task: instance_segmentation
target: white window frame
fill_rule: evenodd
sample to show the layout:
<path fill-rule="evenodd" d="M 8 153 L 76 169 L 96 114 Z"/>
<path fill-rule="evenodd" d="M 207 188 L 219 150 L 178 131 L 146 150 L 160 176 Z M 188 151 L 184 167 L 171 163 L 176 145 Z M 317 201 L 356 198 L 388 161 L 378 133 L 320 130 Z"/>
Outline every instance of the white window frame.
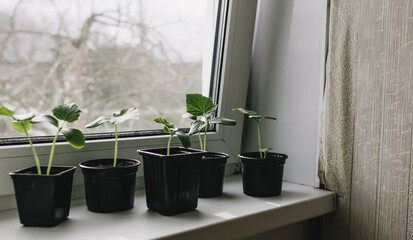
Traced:
<path fill-rule="evenodd" d="M 229 0 L 225 42 L 222 64 L 220 90 L 218 94 L 219 100 L 218 115 L 236 119 L 238 125 L 234 127 L 223 127 L 217 126 L 215 131 L 208 133 L 207 147 L 209 151 L 227 152 L 230 156 L 227 169 L 231 171 L 233 165 L 238 162 L 238 154 L 241 150 L 241 145 L 244 116 L 233 112 L 232 109 L 236 107 L 245 107 L 251 59 L 255 20 L 257 4 L 257 0 Z M 0 209 L 6 209 L 15 207 L 14 192 L 11 180 L 8 173 L 12 171 L 29 167 L 34 165 L 33 155 L 28 144 L 12 145 L 0 146 Z M 57 143 L 53 165 L 68 166 L 76 166 L 83 161 L 102 158 L 109 158 L 113 157 L 114 139 L 102 139 L 100 140 L 88 140 L 85 147 L 80 150 L 75 150 L 66 142 Z M 164 135 L 156 136 L 134 137 L 119 139 L 119 158 L 132 158 L 142 160 L 136 152 L 137 149 L 160 147 L 166 147 L 168 136 Z M 83 177 L 79 168 L 75 172 L 73 187 L 73 197 L 75 198 L 83 195 Z M 47 163 L 51 143 L 42 143 L 35 146 L 43 165 Z M 142 187 L 143 168 L 138 169 L 138 187 Z M 198 146 L 198 138 L 193 136 L 193 146 Z M 175 137 L 172 144 L 179 145 Z"/>

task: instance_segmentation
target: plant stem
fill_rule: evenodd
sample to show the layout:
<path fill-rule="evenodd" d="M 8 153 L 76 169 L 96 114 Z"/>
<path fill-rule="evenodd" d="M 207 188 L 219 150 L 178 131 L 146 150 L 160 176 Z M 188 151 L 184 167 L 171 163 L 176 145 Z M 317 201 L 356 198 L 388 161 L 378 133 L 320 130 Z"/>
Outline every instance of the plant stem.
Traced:
<path fill-rule="evenodd" d="M 114 158 L 113 167 L 116 167 L 117 162 L 118 146 L 118 139 L 117 128 L 117 124 L 114 124 L 115 128 L 115 147 Z"/>
<path fill-rule="evenodd" d="M 50 175 L 50 172 L 53 160 L 54 153 L 55 147 L 56 142 L 59 134 L 62 128 L 59 128 L 58 132 L 57 133 L 54 138 L 51 149 L 49 159 L 47 170 L 47 175 Z"/>
<path fill-rule="evenodd" d="M 259 120 L 256 120 L 257 125 L 258 139 L 259 151 L 261 160 L 263 158 L 262 153 L 260 150 L 261 149 L 261 145 L 260 132 L 260 127 Z"/>
<path fill-rule="evenodd" d="M 49 160 L 48 164 L 47 171 L 46 175 L 50 175 L 50 172 L 53 160 L 55 148 L 55 146 L 58 136 L 62 129 L 65 122 L 63 122 L 61 127 L 58 130 L 58 131 L 55 136 L 53 141 L 50 153 Z"/>
<path fill-rule="evenodd" d="M 201 150 L 203 150 L 203 146 L 202 139 L 199 131 L 198 134 L 200 145 Z"/>
<path fill-rule="evenodd" d="M 206 139 L 208 127 L 209 122 L 208 124 L 208 119 L 205 114 L 204 116 L 206 124 L 204 132 L 204 149 L 202 150 L 206 151 Z"/>
<path fill-rule="evenodd" d="M 29 143 L 34 156 L 37 169 L 38 175 L 42 175 L 41 174 L 40 162 L 36 151 L 31 140 L 25 127 L 23 123 L 21 124 L 24 130 Z"/>
<path fill-rule="evenodd" d="M 170 154 L 170 146 L 173 134 L 171 134 L 169 140 L 168 139 L 167 152 L 167 156 L 171 155 Z"/>

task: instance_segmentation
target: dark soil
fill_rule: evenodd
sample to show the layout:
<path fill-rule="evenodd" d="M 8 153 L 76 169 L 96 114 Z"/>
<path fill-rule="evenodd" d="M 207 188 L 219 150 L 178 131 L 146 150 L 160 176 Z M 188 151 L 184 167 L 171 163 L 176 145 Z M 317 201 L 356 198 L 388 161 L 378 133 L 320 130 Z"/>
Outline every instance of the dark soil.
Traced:
<path fill-rule="evenodd" d="M 113 162 L 109 163 L 102 163 L 98 164 L 88 165 L 90 167 L 107 168 L 113 167 Z M 117 167 L 124 167 L 131 166 L 135 164 L 134 162 L 123 161 L 121 162 L 117 162 L 116 168 Z"/>
<path fill-rule="evenodd" d="M 210 156 L 206 155 L 208 156 L 203 156 L 203 158 L 201 159 L 206 160 L 210 160 L 223 158 L 219 156 Z"/>

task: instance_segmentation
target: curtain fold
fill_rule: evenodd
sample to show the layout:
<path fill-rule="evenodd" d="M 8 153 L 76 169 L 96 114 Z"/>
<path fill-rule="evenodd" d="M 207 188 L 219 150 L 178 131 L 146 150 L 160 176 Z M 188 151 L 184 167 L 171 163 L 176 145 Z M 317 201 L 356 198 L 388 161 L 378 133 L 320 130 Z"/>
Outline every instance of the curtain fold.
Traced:
<path fill-rule="evenodd" d="M 329 10 L 329 25 L 328 50 L 326 66 L 326 76 L 321 125 L 319 167 L 319 174 L 320 182 L 327 189 L 334 191 L 337 195 L 337 208 L 336 212 L 329 221 L 330 223 L 326 235 L 327 239 L 348 239 L 349 229 L 350 195 L 352 172 L 354 137 L 355 88 L 357 63 L 357 36 L 359 1 L 355 0 L 331 0 Z"/>

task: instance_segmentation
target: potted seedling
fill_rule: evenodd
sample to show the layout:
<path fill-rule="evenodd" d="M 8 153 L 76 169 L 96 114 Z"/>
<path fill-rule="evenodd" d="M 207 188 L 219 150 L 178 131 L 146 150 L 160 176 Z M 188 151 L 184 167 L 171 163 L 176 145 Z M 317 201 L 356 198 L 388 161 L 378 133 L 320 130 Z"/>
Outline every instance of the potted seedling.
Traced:
<path fill-rule="evenodd" d="M 65 124 L 73 122 L 77 120 L 81 112 L 76 104 L 64 104 L 56 107 L 52 111 L 54 115 L 44 115 L 35 117 L 33 113 L 18 115 L 5 107 L 0 107 L 0 115 L 8 116 L 13 120 L 12 125 L 16 130 L 25 134 L 28 140 L 36 162 L 36 166 L 24 169 L 10 173 L 14 186 L 19 216 L 21 223 L 27 226 L 54 226 L 67 219 L 69 214 L 72 188 L 73 176 L 76 167 L 60 167 L 52 166 L 56 142 L 61 132 L 72 147 L 79 149 L 85 145 L 85 141 L 83 133 L 76 129 L 70 129 L 64 128 Z M 53 140 L 50 152 L 48 166 L 41 166 L 39 159 L 28 132 L 31 128 L 33 123 L 39 123 L 41 122 L 48 122 L 57 128 L 57 132 Z"/>
<path fill-rule="evenodd" d="M 118 135 L 117 126 L 127 120 L 139 120 L 139 111 L 135 108 L 127 108 L 108 116 L 102 116 L 87 125 L 86 128 L 94 128 L 106 123 L 110 123 L 114 126 L 115 134 L 114 158 L 110 158 L 90 160 L 82 163 L 79 165 L 84 176 L 84 181 L 86 201 L 86 205 L 90 211 L 103 213 L 123 211 L 134 207 L 136 175 L 140 161 L 133 159 L 118 158 Z"/>
<path fill-rule="evenodd" d="M 162 148 L 138 150 L 139 154 L 143 156 L 143 160 L 147 206 L 149 210 L 157 212 L 162 215 L 174 215 L 195 210 L 197 206 L 200 178 L 200 169 L 201 159 L 204 153 L 203 151 L 195 149 L 190 149 L 191 143 L 190 137 L 186 134 L 174 128 L 174 124 L 170 123 L 165 118 L 155 118 L 155 122 L 163 125 L 163 132 L 169 135 L 168 143 L 166 148 Z M 178 137 L 183 147 L 171 147 L 171 141 L 174 134 Z"/>
<path fill-rule="evenodd" d="M 243 189 L 244 193 L 251 196 L 260 197 L 276 196 L 281 194 L 284 165 L 288 156 L 284 154 L 280 153 L 269 152 L 270 148 L 265 147 L 261 144 L 260 121 L 264 119 L 276 120 L 276 118 L 272 117 L 258 115 L 256 112 L 240 108 L 236 108 L 232 110 L 248 115 L 249 118 L 255 120 L 257 125 L 258 139 L 258 152 L 250 152 L 239 154 L 241 160 L 243 181 Z"/>
<path fill-rule="evenodd" d="M 198 135 L 201 150 L 207 151 L 207 133 L 208 127 L 212 124 L 218 124 L 226 126 L 236 126 L 236 121 L 231 119 L 220 117 L 216 117 L 217 108 L 218 106 L 213 103 L 212 99 L 201 95 L 202 94 L 186 94 L 186 103 L 187 113 L 182 116 L 193 120 L 189 133 L 190 136 L 194 134 Z M 199 197 L 215 197 L 221 195 L 223 191 L 223 182 L 226 162 L 229 156 L 225 153 L 213 152 L 207 152 L 205 156 L 202 158 L 201 165 L 201 175 Z M 202 140 L 201 133 L 203 130 L 203 138 Z"/>

